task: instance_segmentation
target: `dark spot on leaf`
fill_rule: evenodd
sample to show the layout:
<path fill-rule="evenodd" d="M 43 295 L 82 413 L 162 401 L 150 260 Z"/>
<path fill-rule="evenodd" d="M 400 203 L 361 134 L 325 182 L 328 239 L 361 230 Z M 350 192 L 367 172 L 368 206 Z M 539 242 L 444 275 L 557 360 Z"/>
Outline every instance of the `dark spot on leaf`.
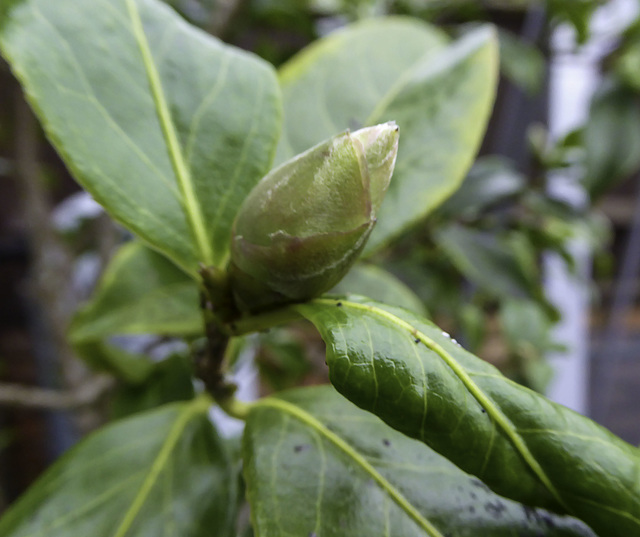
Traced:
<path fill-rule="evenodd" d="M 471 491 L 470 496 L 473 500 L 476 500 L 477 499 L 477 495 L 473 492 L 472 493 Z"/>
<path fill-rule="evenodd" d="M 482 408 L 481 411 L 482 413 L 486 413 L 487 412 L 485 408 Z"/>
<path fill-rule="evenodd" d="M 299 453 L 309 448 L 310 446 L 307 444 L 303 444 L 301 445 L 297 445 L 294 447 L 294 451 L 295 453 Z"/>
<path fill-rule="evenodd" d="M 391 446 L 391 442 L 387 439 L 383 439 L 383 441 L 382 441 L 384 445 L 384 446 L 388 447 Z"/>
<path fill-rule="evenodd" d="M 501 517 L 502 513 L 506 510 L 506 506 L 500 501 L 496 501 L 494 502 L 487 502 L 484 506 L 486 512 L 491 516 L 497 519 Z"/>
<path fill-rule="evenodd" d="M 488 486 L 484 483 L 481 481 L 477 479 L 471 479 L 471 484 L 474 486 L 482 489 L 488 491 L 490 490 Z"/>
<path fill-rule="evenodd" d="M 547 514 L 543 514 L 541 518 L 546 526 L 551 529 L 555 528 L 555 523 L 551 517 L 551 516 Z"/>
<path fill-rule="evenodd" d="M 469 509 L 468 509 L 471 514 L 474 514 L 475 512 L 475 507 L 473 506 L 469 506 Z"/>
<path fill-rule="evenodd" d="M 337 302 L 336 306 L 338 307 L 342 307 L 343 303 L 342 305 L 342 302 Z"/>
<path fill-rule="evenodd" d="M 419 338 L 415 338 L 414 340 L 416 344 L 419 344 L 420 343 L 420 339 Z"/>

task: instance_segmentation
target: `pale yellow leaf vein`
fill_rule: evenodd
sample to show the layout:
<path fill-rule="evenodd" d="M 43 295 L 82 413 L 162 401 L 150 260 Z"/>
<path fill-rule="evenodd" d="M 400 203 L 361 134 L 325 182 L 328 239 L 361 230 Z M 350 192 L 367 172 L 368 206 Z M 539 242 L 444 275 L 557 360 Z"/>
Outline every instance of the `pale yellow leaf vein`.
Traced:
<path fill-rule="evenodd" d="M 156 484 L 162 472 L 166 470 L 172 453 L 182 437 L 184 430 L 191 420 L 206 413 L 210 405 L 206 398 L 199 398 L 187 405 L 181 412 L 167 435 L 144 480 L 114 533 L 113 537 L 123 537 L 131 528 L 135 519 L 142 509 L 151 491 Z"/>
<path fill-rule="evenodd" d="M 200 204 L 199 205 L 191 172 L 187 165 L 178 137 L 161 81 L 158 69 L 154 61 L 135 0 L 127 0 L 127 5 L 133 28 L 140 50 L 159 118 L 178 185 L 182 194 L 181 200 L 185 214 L 193 233 L 199 252 L 201 261 L 208 265 L 213 265 L 213 253 L 207 232 Z"/>
<path fill-rule="evenodd" d="M 363 311 L 381 318 L 407 332 L 410 336 L 418 339 L 443 360 L 482 406 L 505 434 L 515 448 L 534 473 L 559 503 L 570 513 L 570 510 L 540 464 L 530 451 L 524 440 L 510 421 L 493 401 L 473 380 L 468 372 L 439 344 L 406 321 L 383 309 L 375 306 L 342 300 L 343 307 L 359 311 Z M 335 307 L 336 300 L 331 299 L 314 299 L 312 303 Z"/>
<path fill-rule="evenodd" d="M 422 529 L 431 537 L 444 537 L 442 533 L 413 506 L 396 487 L 385 478 L 368 462 L 366 458 L 339 436 L 330 430 L 312 415 L 299 407 L 282 399 L 270 398 L 265 398 L 254 403 L 254 408 L 271 408 L 291 416 L 309 427 L 326 440 L 343 452 L 379 485 L 390 498 Z"/>

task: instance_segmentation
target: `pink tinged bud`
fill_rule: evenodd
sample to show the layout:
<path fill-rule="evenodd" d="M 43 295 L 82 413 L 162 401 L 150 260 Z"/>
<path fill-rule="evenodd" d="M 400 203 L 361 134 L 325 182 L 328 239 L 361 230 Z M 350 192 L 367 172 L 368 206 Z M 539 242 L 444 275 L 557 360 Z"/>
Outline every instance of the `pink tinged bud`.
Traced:
<path fill-rule="evenodd" d="M 398 127 L 392 122 L 336 136 L 295 157 L 272 171 L 260 181 L 245 200 L 235 219 L 232 233 L 230 275 L 233 292 L 239 307 L 246 310 L 264 309 L 277 304 L 306 300 L 319 295 L 333 287 L 346 273 L 359 256 L 375 223 L 376 215 L 388 187 L 395 163 L 398 145 Z"/>

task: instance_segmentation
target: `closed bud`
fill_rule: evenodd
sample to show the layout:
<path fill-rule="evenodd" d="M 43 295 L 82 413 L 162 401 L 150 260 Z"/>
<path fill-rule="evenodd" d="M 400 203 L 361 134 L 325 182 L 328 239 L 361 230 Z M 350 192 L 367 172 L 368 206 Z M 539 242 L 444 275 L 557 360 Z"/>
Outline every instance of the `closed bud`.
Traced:
<path fill-rule="evenodd" d="M 301 301 L 315 297 L 330 289 L 344 276 L 361 252 L 375 223 L 376 215 L 388 186 L 395 163 L 398 144 L 398 127 L 391 122 L 338 135 L 293 158 L 265 176 L 250 193 L 241 207 L 234 222 L 232 234 L 230 274 L 232 288 L 239 307 L 244 310 L 258 310 L 281 303 Z"/>

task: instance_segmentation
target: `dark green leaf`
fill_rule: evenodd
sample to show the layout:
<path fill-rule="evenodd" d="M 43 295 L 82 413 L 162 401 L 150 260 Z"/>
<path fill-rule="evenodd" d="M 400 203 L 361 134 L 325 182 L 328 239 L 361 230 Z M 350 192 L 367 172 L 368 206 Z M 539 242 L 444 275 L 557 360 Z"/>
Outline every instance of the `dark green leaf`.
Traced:
<path fill-rule="evenodd" d="M 598 534 L 610 537 L 625 537 L 640 533 L 640 451 L 590 420 L 505 378 L 491 365 L 468 353 L 433 324 L 407 311 L 360 298 L 320 299 L 293 308 L 316 325 L 327 344 L 327 360 L 333 385 L 345 396 L 362 408 L 373 412 L 399 431 L 423 441 L 466 471 L 479 477 L 498 493 L 521 502 L 571 514 L 587 522 Z"/>
<path fill-rule="evenodd" d="M 501 69 L 505 76 L 524 90 L 530 95 L 537 95 L 542 88 L 546 73 L 546 63 L 543 54 L 536 46 L 503 29 L 499 31 L 500 55 L 500 61 Z"/>
<path fill-rule="evenodd" d="M 385 270 L 370 264 L 361 263 L 354 266 L 351 270 L 331 292 L 337 294 L 357 294 L 370 297 L 378 301 L 406 308 L 419 314 L 426 315 L 426 310 L 424 304 L 409 287 L 391 273 Z"/>
<path fill-rule="evenodd" d="M 508 251 L 496 235 L 454 224 L 437 231 L 434 235 L 436 243 L 448 256 L 452 262 L 463 275 L 484 290 L 499 297 L 532 297 L 532 283 L 520 265 L 518 259 L 512 252 Z"/>
<path fill-rule="evenodd" d="M 111 215 L 195 277 L 199 263 L 222 266 L 227 258 L 232 220 L 243 199 L 269 167 L 279 131 L 280 95 L 272 68 L 254 56 L 228 46 L 183 22 L 169 7 L 155 0 L 12 0 L 0 30 L 0 48 L 23 86 L 48 135 L 79 182 L 109 211 Z"/>
<path fill-rule="evenodd" d="M 525 177 L 514 169 L 509 162 L 499 156 L 490 156 L 478 160 L 471 169 L 459 189 L 438 208 L 437 212 L 438 216 L 446 218 L 474 218 L 487 208 L 521 192 L 525 186 L 526 182 Z"/>
<path fill-rule="evenodd" d="M 583 133 L 586 160 L 585 161 L 586 173 L 583 180 L 586 188 L 593 198 L 598 197 L 640 168 L 640 102 L 636 93 L 626 88 L 614 87 L 603 91 L 595 97 L 592 103 L 589 118 Z"/>
<path fill-rule="evenodd" d="M 193 372 L 187 357 L 178 354 L 174 354 L 158 363 L 144 381 L 138 384 L 125 384 L 117 388 L 111 400 L 111 418 L 121 418 L 136 413 L 152 409 L 168 403 L 191 400 L 195 395 L 193 380 Z"/>
<path fill-rule="evenodd" d="M 290 391 L 275 398 L 260 401 L 250 413 L 243 442 L 245 476 L 257 535 L 273 537 L 279 536 L 358 537 L 370 535 L 511 537 L 590 536 L 595 535 L 579 522 L 515 503 L 494 494 L 481 482 L 465 473 L 421 443 L 391 429 L 374 416 L 355 407 L 328 386 Z"/>
<path fill-rule="evenodd" d="M 547 386 L 553 375 L 553 371 L 546 359 L 547 353 L 558 348 L 551 339 L 551 330 L 554 324 L 545 311 L 538 303 L 528 300 L 507 299 L 501 303 L 499 318 L 502 332 L 509 349 L 519 366 L 521 378 L 515 378 L 521 383 L 541 393 L 545 393 Z"/>
<path fill-rule="evenodd" d="M 489 28 L 477 29 L 446 48 L 441 31 L 413 20 L 390 18 L 365 21 L 322 39 L 297 56 L 282 68 L 281 77 L 285 106 L 285 127 L 278 151 L 277 161 L 283 161 L 341 130 L 395 119 L 400 128 L 400 144 L 394 176 L 378 216 L 378 222 L 367 247 L 370 252 L 425 216 L 458 187 L 471 163 L 482 137 L 492 104 L 497 73 L 497 40 Z"/>
<path fill-rule="evenodd" d="M 225 448 L 208 418 L 209 401 L 205 399 L 197 399 L 190 403 L 170 405 L 156 411 L 117 422 L 93 434 L 55 463 L 0 520 L 0 534 L 4 537 L 144 537 L 225 537 L 234 535 L 237 477 Z"/>
<path fill-rule="evenodd" d="M 72 344 L 74 352 L 88 364 L 91 368 L 107 372 L 128 383 L 138 384 L 146 380 L 156 367 L 156 364 L 148 355 L 129 351 L 106 341 L 94 340 L 76 342 Z"/>

